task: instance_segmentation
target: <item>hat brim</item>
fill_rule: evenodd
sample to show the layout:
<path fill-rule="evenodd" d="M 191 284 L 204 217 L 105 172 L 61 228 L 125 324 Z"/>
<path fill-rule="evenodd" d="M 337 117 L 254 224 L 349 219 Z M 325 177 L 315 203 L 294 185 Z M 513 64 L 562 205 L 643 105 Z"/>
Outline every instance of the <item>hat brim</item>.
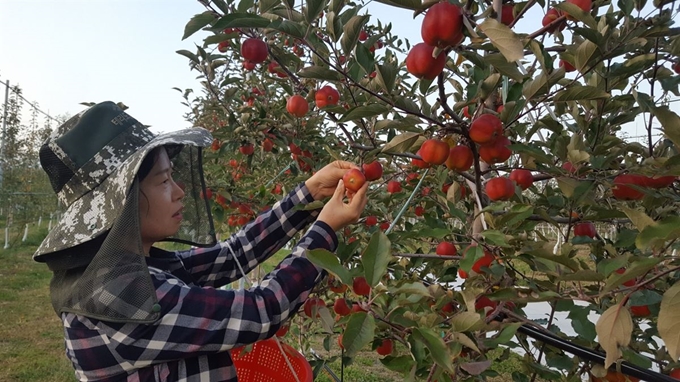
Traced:
<path fill-rule="evenodd" d="M 86 242 L 100 235 L 110 228 L 125 202 L 128 192 L 145 157 L 155 148 L 167 145 L 190 145 L 200 147 L 208 147 L 212 142 L 212 137 L 209 131 L 202 128 L 191 128 L 162 134 L 155 137 L 129 157 L 103 181 L 100 185 L 71 204 L 63 214 L 61 218 L 51 230 L 33 255 L 33 260 L 40 261 L 45 255 L 67 249 Z"/>

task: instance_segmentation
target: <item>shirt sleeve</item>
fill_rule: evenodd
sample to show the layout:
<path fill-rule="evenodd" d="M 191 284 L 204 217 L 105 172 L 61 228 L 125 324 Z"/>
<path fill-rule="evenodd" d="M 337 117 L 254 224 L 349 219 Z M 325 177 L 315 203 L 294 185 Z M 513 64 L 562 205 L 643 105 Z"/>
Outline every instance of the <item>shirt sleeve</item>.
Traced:
<path fill-rule="evenodd" d="M 243 290 L 225 290 L 208 287 L 190 286 L 164 272 L 152 271 L 152 279 L 155 284 L 162 317 L 154 324 L 144 325 L 129 323 L 98 323 L 110 340 L 111 344 L 119 359 L 141 368 L 148 364 L 228 350 L 234 347 L 252 343 L 273 336 L 283 323 L 298 310 L 318 281 L 325 275 L 324 271 L 309 261 L 305 256 L 307 250 L 322 248 L 334 251 L 337 244 L 337 238 L 331 228 L 323 222 L 315 222 L 292 252 L 256 287 Z"/>
<path fill-rule="evenodd" d="M 196 284 L 202 286 L 220 287 L 243 277 L 242 272 L 246 274 L 262 262 L 269 258 L 285 245 L 296 234 L 310 223 L 315 220 L 321 209 L 305 211 L 294 207 L 311 203 L 314 199 L 305 184 L 301 183 L 285 197 L 274 205 L 271 209 L 262 213 L 256 218 L 226 240 L 211 248 L 198 248 L 177 253 L 187 271 L 191 274 Z"/>

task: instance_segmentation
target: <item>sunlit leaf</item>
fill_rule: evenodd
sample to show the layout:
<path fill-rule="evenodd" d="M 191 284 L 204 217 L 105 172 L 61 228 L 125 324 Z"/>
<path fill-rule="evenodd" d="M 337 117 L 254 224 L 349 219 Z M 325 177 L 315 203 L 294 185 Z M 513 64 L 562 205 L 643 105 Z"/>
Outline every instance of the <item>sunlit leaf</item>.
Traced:
<path fill-rule="evenodd" d="M 411 132 L 406 132 L 396 136 L 391 140 L 380 150 L 384 153 L 400 152 L 404 152 L 408 151 L 414 143 L 418 141 L 420 134 Z"/>
<path fill-rule="evenodd" d="M 600 317 L 596 324 L 596 329 L 598 336 L 598 341 L 606 353 L 605 368 L 608 368 L 622 356 L 621 347 L 626 347 L 630 342 L 632 334 L 633 328 L 632 318 L 628 309 L 618 304 L 616 304 L 607 309 Z"/>
<path fill-rule="evenodd" d="M 658 331 L 660 336 L 664 342 L 672 361 L 675 362 L 680 359 L 680 320 L 677 319 L 680 317 L 680 283 L 676 283 L 667 290 L 664 294 L 661 303 L 657 324 Z"/>
<path fill-rule="evenodd" d="M 524 58 L 524 54 L 523 45 L 520 39 L 512 29 L 492 18 L 487 18 L 480 24 L 477 25 L 492 43 L 505 57 L 508 62 L 515 62 Z"/>
<path fill-rule="evenodd" d="M 451 355 L 442 338 L 436 333 L 429 329 L 420 327 L 413 329 L 412 336 L 418 341 L 424 344 L 427 349 L 429 350 L 432 357 L 439 366 L 450 372 L 454 372 L 451 360 Z"/>
<path fill-rule="evenodd" d="M 318 266 L 323 268 L 337 277 L 346 285 L 352 285 L 352 277 L 347 269 L 341 264 L 337 256 L 333 253 L 324 249 L 314 249 L 306 252 L 306 257 L 313 263 Z"/>

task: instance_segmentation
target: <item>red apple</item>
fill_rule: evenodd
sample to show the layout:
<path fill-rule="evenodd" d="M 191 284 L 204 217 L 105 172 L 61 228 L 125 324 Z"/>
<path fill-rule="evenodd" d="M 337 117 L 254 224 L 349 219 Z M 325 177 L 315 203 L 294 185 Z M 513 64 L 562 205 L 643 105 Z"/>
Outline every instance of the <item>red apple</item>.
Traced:
<path fill-rule="evenodd" d="M 497 177 L 487 181 L 485 187 L 485 191 L 487 195 L 492 201 L 503 200 L 509 200 L 515 193 L 515 184 L 510 179 L 503 177 Z"/>
<path fill-rule="evenodd" d="M 303 305 L 303 310 L 306 316 L 312 318 L 319 317 L 318 310 L 319 307 L 325 306 L 325 302 L 317 297 L 312 297 L 307 299 Z"/>
<path fill-rule="evenodd" d="M 387 184 L 387 192 L 391 194 L 399 192 L 402 190 L 401 183 L 398 181 L 389 181 Z"/>
<path fill-rule="evenodd" d="M 449 155 L 450 151 L 449 146 L 447 143 L 437 139 L 427 139 L 422 145 L 419 151 L 421 152 L 421 156 L 425 162 L 434 165 L 440 165 L 444 163 L 447 159 Z"/>
<path fill-rule="evenodd" d="M 352 287 L 355 294 L 362 296 L 367 296 L 370 294 L 371 288 L 364 277 L 363 276 L 359 276 L 359 277 L 354 278 Z"/>
<path fill-rule="evenodd" d="M 300 95 L 292 95 L 287 101 L 286 108 L 289 113 L 297 117 L 304 117 L 309 110 L 309 105 L 304 97 Z"/>
<path fill-rule="evenodd" d="M 249 38 L 242 42 L 241 49 L 241 55 L 247 60 L 256 64 L 264 62 L 266 60 L 268 53 L 267 48 L 267 44 L 263 41 L 259 39 L 255 38 Z"/>
<path fill-rule="evenodd" d="M 335 105 L 338 103 L 340 96 L 337 90 L 330 86 L 326 85 L 318 90 L 315 95 L 315 101 L 317 108 L 323 108 L 327 106 Z"/>
<path fill-rule="evenodd" d="M 483 144 L 490 143 L 496 140 L 496 138 L 502 135 L 503 131 L 503 126 L 501 121 L 497 116 L 490 114 L 483 114 L 474 120 L 471 125 L 469 131 L 470 139 L 479 144 Z"/>
<path fill-rule="evenodd" d="M 363 186 L 366 181 L 366 178 L 362 172 L 355 168 L 346 172 L 342 179 L 345 187 L 348 191 L 356 192 Z"/>
<path fill-rule="evenodd" d="M 533 176 L 529 170 L 523 169 L 514 169 L 510 174 L 509 179 L 513 181 L 520 186 L 522 190 L 525 190 L 532 186 L 533 182 Z"/>
<path fill-rule="evenodd" d="M 370 216 L 368 216 L 365 221 L 365 225 L 369 227 L 374 226 L 377 224 L 377 217 L 372 215 Z"/>
<path fill-rule="evenodd" d="M 341 316 L 345 316 L 350 314 L 351 310 L 348 304 L 347 303 L 346 299 L 342 298 L 339 298 L 335 300 L 333 308 L 335 313 Z"/>
<path fill-rule="evenodd" d="M 457 145 L 457 146 L 450 148 L 449 155 L 445 163 L 447 168 L 451 170 L 463 172 L 471 168 L 474 159 L 472 151 L 467 145 Z"/>
<path fill-rule="evenodd" d="M 393 349 L 393 343 L 391 339 L 383 339 L 381 345 L 376 348 L 376 352 L 380 355 L 384 356 L 389 355 L 392 353 Z"/>
<path fill-rule="evenodd" d="M 458 45 L 463 39 L 463 13 L 460 6 L 444 1 L 436 4 L 428 9 L 421 26 L 421 36 L 426 45 L 444 47 Z"/>
<path fill-rule="evenodd" d="M 512 152 L 508 147 L 511 143 L 507 137 L 503 136 L 499 136 L 498 138 L 493 141 L 493 142 L 481 145 L 479 149 L 479 155 L 485 162 L 489 164 L 502 163 L 508 160 L 512 154 Z"/>
<path fill-rule="evenodd" d="M 617 199 L 622 200 L 638 200 L 644 197 L 645 193 L 629 186 L 632 185 L 642 187 L 646 186 L 646 180 L 644 176 L 635 174 L 623 174 L 616 176 L 613 182 L 614 186 L 612 189 L 613 196 Z"/>
<path fill-rule="evenodd" d="M 579 223 L 574 226 L 574 236 L 586 236 L 591 238 L 595 238 L 597 234 L 595 226 L 592 222 L 581 222 L 583 223 Z"/>
<path fill-rule="evenodd" d="M 440 256 L 454 256 L 457 254 L 457 250 L 454 244 L 453 243 L 444 241 L 445 242 L 441 242 L 437 245 L 435 253 Z"/>
<path fill-rule="evenodd" d="M 383 171 L 382 164 L 377 160 L 367 164 L 365 162 L 362 166 L 362 168 L 367 181 L 374 181 L 382 177 Z"/>

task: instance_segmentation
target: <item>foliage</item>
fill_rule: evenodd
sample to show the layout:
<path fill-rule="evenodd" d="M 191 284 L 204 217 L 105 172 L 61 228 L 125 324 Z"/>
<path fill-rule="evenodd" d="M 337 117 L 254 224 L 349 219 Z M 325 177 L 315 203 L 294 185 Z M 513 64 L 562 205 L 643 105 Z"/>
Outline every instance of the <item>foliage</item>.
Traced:
<path fill-rule="evenodd" d="M 4 131 L 0 161 L 1 172 L 0 185 L 0 216 L 3 220 L 3 226 L 10 226 L 15 225 L 22 226 L 27 223 L 36 223 L 41 217 L 48 219 L 50 213 L 57 211 L 57 199 L 44 172 L 39 166 L 38 151 L 44 141 L 51 132 L 51 124 L 55 122 L 47 118 L 41 127 L 39 117 L 36 107 L 31 108 L 28 123 L 22 122 L 24 103 L 21 89 L 17 85 L 10 90 L 8 101 L 3 107 L 4 125 Z M 57 122 L 63 122 L 63 118 L 59 118 Z"/>
<path fill-rule="evenodd" d="M 648 369 L 655 362 L 663 371 L 678 364 L 678 294 L 669 289 L 679 277 L 680 259 L 676 256 L 680 199 L 676 179 L 680 172 L 680 118 L 670 107 L 678 96 L 677 58 L 680 53 L 678 30 L 671 27 L 677 12 L 665 1 L 619 0 L 611 3 L 597 0 L 583 12 L 575 3 L 514 2 L 516 21 L 529 12 L 555 12 L 559 16 L 529 33 L 514 32 L 514 21 L 506 25 L 497 21 L 502 12 L 486 2 L 462 1 L 465 40 L 458 46 L 434 49 L 447 55 L 446 69 L 434 80 L 417 79 L 406 70 L 404 57 L 415 44 L 396 35 L 393 27 L 366 13 L 367 3 L 336 0 L 279 1 L 215 0 L 186 24 L 185 37 L 202 30 L 208 34 L 195 52 L 179 50 L 202 79 L 203 93 L 182 90 L 189 120 L 212 131 L 216 141 L 206 155 L 206 174 L 220 231 L 230 233 L 330 160 L 342 159 L 361 164 L 379 159 L 384 167 L 383 177 L 371 185 L 366 216 L 377 216 L 380 225 L 357 224 L 342 232 L 336 255 L 315 251 L 309 256 L 350 288 L 339 295 L 324 284 L 315 292 L 329 304 L 343 295 L 364 309 L 334 320 L 330 309 L 320 309 L 325 347 L 340 346 L 330 336 L 345 332 L 342 343 L 351 356 L 359 349 L 376 348 L 382 338 L 391 338 L 407 350 L 381 359 L 386 368 L 403 373 L 407 380 L 485 379 L 499 374 L 487 354 L 498 346 L 525 351 L 524 373 L 512 372 L 513 380 L 575 378 L 592 368 L 557 348 L 535 350 L 526 336 L 516 333 L 518 323 L 527 323 L 523 309 L 531 302 L 549 302 L 549 319 L 539 323 L 567 340 L 607 353 L 607 367 L 620 358 Z M 470 117 L 498 115 L 513 156 L 499 164 L 480 161 L 481 147 L 471 141 Z M 414 166 L 421 144 L 432 137 L 471 147 L 474 167 L 466 171 L 451 171 L 445 166 Z M 508 201 L 490 201 L 484 184 L 517 168 L 531 169 L 535 183 L 525 191 L 517 187 Z M 339 104 L 313 109 L 300 119 L 286 111 L 286 99 L 299 93 L 313 106 L 317 90 L 329 84 L 341 94 Z M 268 60 L 260 64 L 244 61 L 239 49 L 246 38 L 262 38 L 267 44 Z M 434 2 L 386 0 L 381 2 L 420 18 Z M 648 140 L 643 144 L 626 140 L 621 128 L 644 118 Z M 628 187 L 641 197 L 625 201 L 616 180 L 621 174 L 635 174 L 646 180 Z M 578 222 L 596 222 L 600 233 L 594 238 L 572 235 Z M 456 243 L 459 255 L 446 258 L 433 255 L 435 246 L 444 240 Z M 569 336 L 552 324 L 556 312 L 565 312 L 577 336 Z M 368 297 L 351 293 L 352 279 L 363 275 L 373 288 Z M 559 233 L 558 244 L 542 236 L 539 226 L 548 226 Z M 652 177 L 670 176 L 670 183 L 659 188 L 650 184 Z M 400 181 L 404 191 L 388 193 L 385 186 L 388 181 Z M 647 305 L 652 315 L 641 318 L 629 309 Z M 494 259 L 488 266 L 474 267 L 488 252 Z M 664 138 L 653 140 L 656 123 Z M 600 316 L 597 326 L 589 320 L 590 313 Z M 306 330 L 303 322 L 298 333 L 317 334 Z"/>

